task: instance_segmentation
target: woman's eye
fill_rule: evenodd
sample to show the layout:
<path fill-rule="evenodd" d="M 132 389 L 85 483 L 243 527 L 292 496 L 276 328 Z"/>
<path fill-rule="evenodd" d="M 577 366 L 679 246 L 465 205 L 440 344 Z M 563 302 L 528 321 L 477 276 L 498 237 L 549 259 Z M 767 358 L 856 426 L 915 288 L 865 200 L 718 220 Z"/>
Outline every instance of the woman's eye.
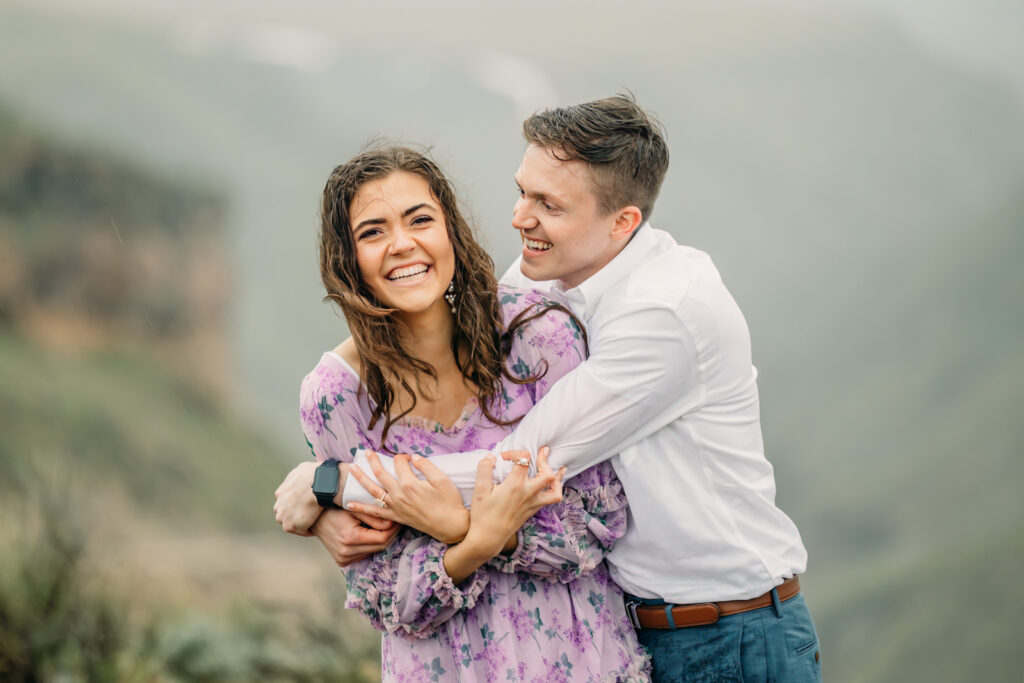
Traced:
<path fill-rule="evenodd" d="M 375 228 L 371 228 L 363 231 L 357 235 L 356 239 L 359 241 L 375 236 L 381 233 L 380 229 Z"/>
<path fill-rule="evenodd" d="M 433 218 L 429 216 L 419 216 L 412 221 L 412 225 L 417 226 L 424 226 L 432 222 Z"/>

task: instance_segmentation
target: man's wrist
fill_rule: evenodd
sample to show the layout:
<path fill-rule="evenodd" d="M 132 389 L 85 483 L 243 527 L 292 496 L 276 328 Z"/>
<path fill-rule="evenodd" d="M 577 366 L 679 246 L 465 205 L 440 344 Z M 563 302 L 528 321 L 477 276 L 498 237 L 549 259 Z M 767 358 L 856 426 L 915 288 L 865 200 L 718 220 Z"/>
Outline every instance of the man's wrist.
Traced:
<path fill-rule="evenodd" d="M 333 500 L 336 507 L 343 509 L 343 501 L 345 486 L 348 474 L 349 463 L 339 463 L 338 468 L 339 477 L 338 490 Z"/>

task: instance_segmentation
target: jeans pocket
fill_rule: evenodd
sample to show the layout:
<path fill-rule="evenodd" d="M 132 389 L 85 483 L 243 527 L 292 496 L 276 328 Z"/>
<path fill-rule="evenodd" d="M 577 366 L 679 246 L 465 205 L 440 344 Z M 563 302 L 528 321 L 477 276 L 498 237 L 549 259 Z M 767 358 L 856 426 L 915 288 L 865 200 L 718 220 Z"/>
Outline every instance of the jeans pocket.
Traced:
<path fill-rule="evenodd" d="M 807 652 L 818 645 L 818 639 L 815 635 L 810 641 L 795 648 L 794 649 L 795 655 L 800 656 Z"/>

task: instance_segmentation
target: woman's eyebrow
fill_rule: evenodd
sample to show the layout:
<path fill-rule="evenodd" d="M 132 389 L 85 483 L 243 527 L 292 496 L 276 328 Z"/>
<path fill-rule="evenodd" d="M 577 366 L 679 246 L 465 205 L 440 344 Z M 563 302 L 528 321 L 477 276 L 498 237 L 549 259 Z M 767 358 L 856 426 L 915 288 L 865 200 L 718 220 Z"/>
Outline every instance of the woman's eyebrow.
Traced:
<path fill-rule="evenodd" d="M 434 207 L 430 204 L 426 202 L 422 202 L 409 208 L 402 213 L 403 218 L 407 217 L 423 208 L 428 208 L 433 209 Z"/>
<path fill-rule="evenodd" d="M 353 228 L 353 232 L 357 231 L 364 227 L 371 225 L 377 225 L 384 224 L 386 221 L 382 218 L 370 218 L 360 222 Z"/>

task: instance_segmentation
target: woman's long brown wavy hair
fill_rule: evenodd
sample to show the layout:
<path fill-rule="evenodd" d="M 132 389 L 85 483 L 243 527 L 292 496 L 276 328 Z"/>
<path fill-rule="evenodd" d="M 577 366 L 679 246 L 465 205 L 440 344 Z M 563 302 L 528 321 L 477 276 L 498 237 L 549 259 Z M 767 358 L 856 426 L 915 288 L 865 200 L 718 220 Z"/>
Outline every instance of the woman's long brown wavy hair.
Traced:
<path fill-rule="evenodd" d="M 396 309 L 382 306 L 362 279 L 356 259 L 356 246 L 352 233 L 349 208 L 357 192 L 365 183 L 383 178 L 398 170 L 422 177 L 442 207 L 455 257 L 454 288 L 457 298 L 451 347 L 461 375 L 476 389 L 478 402 L 486 418 L 496 425 L 512 425 L 522 418 L 503 419 L 492 410 L 502 392 L 502 376 L 516 383 L 536 382 L 546 371 L 546 366 L 536 375 L 525 379 L 512 376 L 504 364 L 516 330 L 553 307 L 571 314 L 560 305 L 527 308 L 504 329 L 492 259 L 478 243 L 459 209 L 453 190 L 438 166 L 424 154 L 406 147 L 390 146 L 363 152 L 332 171 L 325 186 L 322 199 L 320 243 L 320 270 L 327 297 L 342 309 L 355 342 L 361 365 L 361 379 L 372 401 L 370 429 L 383 417 L 385 422 L 379 447 L 383 448 L 391 424 L 415 409 L 416 395 L 410 380 L 420 387 L 423 377 L 438 379 L 434 367 L 410 354 L 403 341 L 404 325 L 392 315 Z M 391 416 L 397 385 L 412 397 L 412 404 L 397 416 Z"/>

